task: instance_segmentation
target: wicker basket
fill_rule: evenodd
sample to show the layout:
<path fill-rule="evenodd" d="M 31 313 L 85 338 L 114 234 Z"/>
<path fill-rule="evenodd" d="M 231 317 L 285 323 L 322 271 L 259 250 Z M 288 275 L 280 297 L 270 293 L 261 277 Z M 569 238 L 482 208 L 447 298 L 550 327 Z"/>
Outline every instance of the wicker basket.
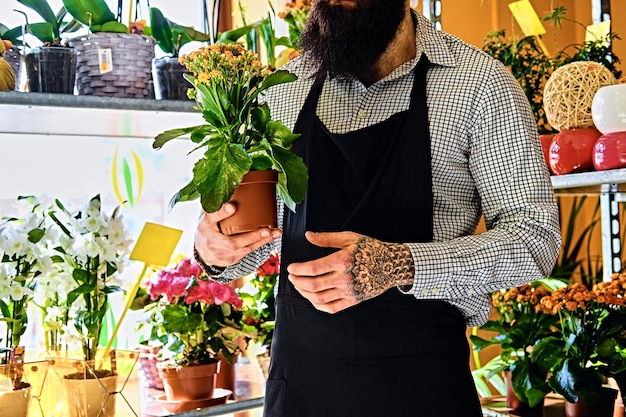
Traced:
<path fill-rule="evenodd" d="M 155 43 L 154 39 L 143 35 L 133 34 L 101 32 L 91 34 L 85 37 L 70 39 L 68 43 L 77 50 L 77 60 L 76 83 L 78 95 L 90 95 L 126 98 L 148 98 L 151 75 L 151 63 L 155 54 L 154 47 Z M 99 53 L 100 49 L 110 49 L 112 58 L 112 71 L 103 73 L 100 70 Z"/>

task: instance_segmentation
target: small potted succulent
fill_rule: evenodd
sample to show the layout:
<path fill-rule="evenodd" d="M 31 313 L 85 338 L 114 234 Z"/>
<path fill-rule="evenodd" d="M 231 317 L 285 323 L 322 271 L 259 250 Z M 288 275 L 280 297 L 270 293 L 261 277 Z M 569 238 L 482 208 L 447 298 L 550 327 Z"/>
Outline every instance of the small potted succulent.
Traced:
<path fill-rule="evenodd" d="M 254 52 L 244 49 L 240 44 L 225 44 L 217 43 L 182 56 L 180 60 L 192 74 L 184 77 L 193 85 L 189 95 L 195 99 L 206 124 L 168 130 L 158 135 L 153 143 L 154 148 L 159 149 L 172 139 L 187 135 L 203 153 L 194 166 L 192 180 L 175 194 L 170 203 L 170 208 L 178 202 L 199 199 L 205 212 L 215 212 L 228 200 L 237 205 L 237 213 L 220 223 L 223 233 L 232 234 L 253 230 L 259 227 L 276 227 L 276 192 L 289 209 L 295 210 L 296 204 L 304 199 L 308 179 L 307 168 L 300 157 L 291 152 L 292 144 L 299 135 L 293 133 L 279 121 L 271 119 L 268 104 L 259 102 L 259 95 L 274 85 L 295 80 L 295 75 L 284 70 L 272 71 L 262 65 Z M 256 187 L 247 184 L 258 184 L 264 193 L 245 196 L 246 191 Z M 248 214 L 253 216 L 262 215 L 259 220 L 240 219 Z M 267 205 L 260 204 L 263 195 L 267 198 Z"/>

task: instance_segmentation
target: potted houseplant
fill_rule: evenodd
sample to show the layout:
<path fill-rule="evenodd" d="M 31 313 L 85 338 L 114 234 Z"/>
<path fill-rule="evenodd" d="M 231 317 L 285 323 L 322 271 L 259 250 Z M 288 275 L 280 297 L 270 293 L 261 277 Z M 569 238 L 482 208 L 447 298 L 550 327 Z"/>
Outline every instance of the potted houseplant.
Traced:
<path fill-rule="evenodd" d="M 155 99 L 168 99 L 179 100 L 188 99 L 187 92 L 189 85 L 183 77 L 186 68 L 179 62 L 180 47 L 188 43 L 194 41 L 206 42 L 211 40 L 211 36 L 196 30 L 192 27 L 180 25 L 166 18 L 158 8 L 150 7 L 150 33 L 155 39 L 158 46 L 167 56 L 153 59 L 152 66 L 155 94 Z"/>
<path fill-rule="evenodd" d="M 613 408 L 617 391 L 605 387 L 606 379 L 610 377 L 615 378 L 624 396 L 626 385 L 626 308 L 623 303 L 626 292 L 626 274 L 615 274 L 611 282 L 599 282 L 590 289 L 579 283 L 570 284 L 565 288 L 559 289 L 540 299 L 540 304 L 544 312 L 558 317 L 557 332 L 538 341 L 530 357 L 550 372 L 548 382 L 551 388 L 566 399 L 566 415 L 573 416 L 572 408 L 583 403 L 587 406 L 602 405 L 600 400 L 605 392 L 612 393 L 612 399 L 609 403 L 610 411 L 609 417 L 613 415 Z M 592 415 L 602 417 L 601 413 Z"/>
<path fill-rule="evenodd" d="M 160 399 L 165 406 L 177 403 L 178 409 L 202 407 L 204 403 L 225 395 L 215 393 L 215 380 L 222 360 L 232 365 L 244 346 L 248 337 L 240 325 L 242 301 L 230 286 L 209 280 L 197 263 L 189 258 L 182 258 L 174 265 L 160 270 L 151 276 L 146 284 L 146 289 L 151 301 L 145 308 L 149 319 L 144 323 L 150 327 L 150 340 L 160 344 L 157 366 L 159 374 L 163 381 L 165 396 Z"/>
<path fill-rule="evenodd" d="M 29 23 L 25 28 L 26 33 L 30 33 L 40 41 L 42 45 L 29 49 L 24 56 L 29 91 L 36 92 L 73 94 L 74 90 L 76 65 L 76 57 L 74 49 L 69 47 L 61 35 L 73 32 L 83 27 L 80 23 L 74 20 L 66 21 L 67 13 L 63 6 L 55 15 L 46 0 L 16 0 L 20 3 L 36 12 L 41 18 L 43 22 Z M 21 39 L 24 44 L 25 39 Z"/>
<path fill-rule="evenodd" d="M 303 200 L 308 179 L 307 170 L 302 159 L 291 152 L 292 144 L 299 135 L 293 133 L 279 121 L 271 120 L 268 104 L 259 102 L 259 95 L 271 86 L 295 80 L 295 75 L 282 70 L 272 72 L 261 64 L 254 53 L 237 44 L 225 44 L 218 43 L 200 49 L 180 58 L 192 75 L 186 74 L 185 78 L 194 86 L 190 92 L 207 123 L 196 126 L 168 130 L 158 135 L 153 142 L 153 148 L 160 149 L 170 140 L 186 135 L 204 152 L 194 166 L 192 180 L 174 195 L 170 203 L 170 208 L 178 202 L 199 199 L 205 212 L 215 212 L 232 197 L 238 207 L 237 213 L 220 224 L 224 233 L 232 234 L 255 229 L 260 226 L 276 227 L 276 191 L 288 208 L 295 211 L 295 205 Z M 236 188 L 243 193 L 247 188 L 238 186 L 259 177 L 269 199 L 268 209 L 259 203 L 257 196 L 250 197 L 238 195 L 233 197 Z M 246 206 L 251 209 L 252 214 L 266 214 L 258 223 L 247 219 L 235 224 L 246 214 Z"/>
<path fill-rule="evenodd" d="M 547 372 L 538 364 L 532 360 L 530 353 L 538 341 L 554 332 L 554 326 L 557 320 L 554 316 L 537 310 L 539 305 L 540 299 L 549 293 L 549 289 L 546 285 L 551 283 L 541 280 L 521 286 L 494 292 L 492 296 L 492 303 L 497 313 L 497 317 L 486 322 L 480 329 L 496 333 L 488 339 L 473 335 L 469 336 L 475 350 L 479 351 L 490 346 L 500 346 L 501 350 L 498 360 L 491 362 L 496 365 L 490 368 L 490 373 L 495 374 L 506 373 L 508 387 L 507 398 L 507 407 L 517 411 L 526 410 L 536 408 L 541 409 L 545 395 L 551 391 L 547 383 Z"/>
<path fill-rule="evenodd" d="M 100 357 L 98 348 L 111 293 L 122 290 L 122 283 L 119 278 L 127 261 L 132 241 L 117 207 L 110 216 L 103 211 L 100 196 L 96 195 L 81 208 L 72 210 L 58 200 L 48 209 L 48 214 L 57 230 L 58 239 L 54 244 L 51 256 L 54 270 L 46 277 L 56 276 L 66 281 L 65 285 L 50 289 L 50 282 L 42 277 L 41 283 L 42 291 L 48 290 L 49 302 L 40 307 L 45 308 L 44 323 L 58 322 L 56 326 L 49 326 L 61 330 L 68 345 L 68 357 L 64 357 L 60 351 L 51 361 L 59 379 L 58 384 L 64 386 L 68 402 L 67 407 L 71 416 L 112 416 L 115 412 L 115 395 L 109 395 L 117 391 L 117 370 L 113 351 L 110 358 Z M 78 351 L 73 351 L 71 344 L 78 344 Z"/>
<path fill-rule="evenodd" d="M 271 346 L 275 324 L 275 297 L 274 292 L 280 270 L 279 255 L 273 251 L 269 258 L 254 273 L 249 276 L 246 284 L 237 291 L 242 300 L 243 308 L 242 326 L 252 337 L 254 344 L 258 347 L 257 358 L 262 371 L 266 379 L 268 375 Z"/>
<path fill-rule="evenodd" d="M 27 416 L 31 393 L 31 384 L 23 380 L 24 372 L 25 348 L 19 343 L 26 330 L 28 322 L 28 308 L 38 276 L 47 263 L 45 252 L 46 233 L 45 216 L 37 199 L 31 196 L 18 198 L 26 214 L 22 218 L 3 218 L 0 227 L 0 304 L 1 320 L 6 324 L 6 333 L 3 339 L 4 345 L 0 350 L 1 355 L 0 368 L 9 379 L 12 390 L 0 393 L 0 409 L 16 417 Z"/>
<path fill-rule="evenodd" d="M 77 63 L 76 86 L 79 95 L 110 96 L 124 98 L 139 98 L 144 99 L 149 97 L 151 76 L 151 63 L 154 56 L 154 38 L 143 34 L 146 21 L 128 22 L 128 26 L 121 22 L 122 14 L 114 15 L 105 0 L 63 0 L 64 7 L 73 18 L 83 24 L 90 32 L 86 35 L 69 39 L 68 43 L 78 51 Z M 121 10 L 123 0 L 119 0 L 118 5 Z"/>

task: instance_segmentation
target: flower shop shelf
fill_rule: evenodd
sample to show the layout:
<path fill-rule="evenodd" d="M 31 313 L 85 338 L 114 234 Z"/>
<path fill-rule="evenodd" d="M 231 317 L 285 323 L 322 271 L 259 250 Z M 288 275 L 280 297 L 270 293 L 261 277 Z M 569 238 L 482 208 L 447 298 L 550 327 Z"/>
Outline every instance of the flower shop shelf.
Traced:
<path fill-rule="evenodd" d="M 618 203 L 626 201 L 626 168 L 612 170 L 577 173 L 551 177 L 553 186 L 557 193 L 587 195 L 599 195 L 600 203 L 602 242 L 603 268 L 604 281 L 610 280 L 611 274 L 622 270 L 621 255 L 620 211 Z"/>
<path fill-rule="evenodd" d="M 116 137 L 153 139 L 159 133 L 178 124 L 189 125 L 199 124 L 203 121 L 200 112 L 194 110 L 192 101 L 172 100 L 131 99 L 110 97 L 84 96 L 44 93 L 0 92 L 0 134 L 17 135 L 54 135 L 90 137 Z"/>

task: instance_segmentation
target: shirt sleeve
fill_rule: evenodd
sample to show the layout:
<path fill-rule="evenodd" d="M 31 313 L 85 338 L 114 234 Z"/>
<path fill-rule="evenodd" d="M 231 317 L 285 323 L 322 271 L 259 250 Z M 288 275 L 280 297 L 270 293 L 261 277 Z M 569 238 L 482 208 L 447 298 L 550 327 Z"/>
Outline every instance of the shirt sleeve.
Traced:
<path fill-rule="evenodd" d="M 558 210 L 548 170 L 540 146 L 535 121 L 526 98 L 516 80 L 502 69 L 496 68 L 483 85 L 470 130 L 471 142 L 467 168 L 476 188 L 487 228 L 487 232 L 428 243 L 408 243 L 415 263 L 414 285 L 407 292 L 418 298 L 457 300 L 467 300 L 468 308 L 484 309 L 484 296 L 498 289 L 517 286 L 549 275 L 557 259 L 561 244 Z"/>

